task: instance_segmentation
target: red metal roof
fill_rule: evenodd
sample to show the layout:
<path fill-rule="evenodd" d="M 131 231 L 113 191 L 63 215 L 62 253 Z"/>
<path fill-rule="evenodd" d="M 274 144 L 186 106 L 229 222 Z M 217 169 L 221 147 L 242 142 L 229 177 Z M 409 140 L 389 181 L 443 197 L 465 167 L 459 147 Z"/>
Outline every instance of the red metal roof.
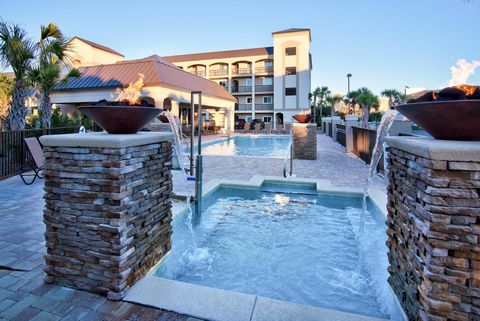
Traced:
<path fill-rule="evenodd" d="M 170 63 L 163 61 L 158 55 L 153 55 L 142 59 L 125 61 L 120 61 L 114 64 L 101 65 L 84 67 L 79 68 L 82 75 L 79 79 L 71 79 L 66 83 L 60 83 L 55 88 L 56 91 L 102 88 L 124 87 L 139 79 L 139 74 L 144 74 L 144 86 L 169 86 L 189 91 L 201 91 L 205 95 L 223 99 L 235 102 L 236 98 L 233 96 L 220 85 L 214 82 L 192 74 L 177 67 Z"/>
<path fill-rule="evenodd" d="M 220 51 L 189 54 L 169 56 L 160 57 L 164 60 L 172 63 L 179 62 L 216 59 L 229 58 L 241 57 L 250 56 L 264 56 L 273 55 L 273 47 L 262 47 L 258 48 L 240 49 L 234 50 Z"/>
<path fill-rule="evenodd" d="M 99 44 L 85 39 L 77 36 L 74 36 L 70 41 L 74 39 L 77 39 L 83 42 L 88 44 L 93 47 L 118 55 L 124 57 L 124 55 L 110 48 Z"/>

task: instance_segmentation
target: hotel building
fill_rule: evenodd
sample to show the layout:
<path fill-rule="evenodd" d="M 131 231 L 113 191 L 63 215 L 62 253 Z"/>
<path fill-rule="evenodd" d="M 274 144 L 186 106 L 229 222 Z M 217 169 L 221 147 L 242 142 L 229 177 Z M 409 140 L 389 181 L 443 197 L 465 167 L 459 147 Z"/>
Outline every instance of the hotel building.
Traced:
<path fill-rule="evenodd" d="M 222 86 L 238 100 L 235 106 L 235 118 L 244 119 L 248 122 L 254 119 L 259 119 L 265 122 L 282 123 L 291 121 L 291 117 L 302 110 L 310 108 L 309 97 L 311 85 L 311 74 L 312 64 L 310 52 L 311 34 L 310 29 L 293 28 L 272 33 L 273 41 L 273 47 L 266 47 L 168 56 L 161 57 L 162 59 L 198 76 L 211 80 Z"/>

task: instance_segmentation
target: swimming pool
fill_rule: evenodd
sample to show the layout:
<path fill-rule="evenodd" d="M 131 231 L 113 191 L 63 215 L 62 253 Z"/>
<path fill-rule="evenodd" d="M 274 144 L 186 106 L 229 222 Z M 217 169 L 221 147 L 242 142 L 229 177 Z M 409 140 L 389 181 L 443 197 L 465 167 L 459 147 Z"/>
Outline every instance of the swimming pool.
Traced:
<path fill-rule="evenodd" d="M 203 144 L 202 149 L 202 153 L 206 155 L 244 156 L 254 156 L 279 158 L 283 158 L 287 155 L 290 138 L 289 136 L 260 135 L 258 136 L 252 135 L 250 136 L 235 136 L 229 139 L 224 139 L 219 141 L 215 141 Z"/>
<path fill-rule="evenodd" d="M 260 188 L 221 187 L 204 199 L 202 215 L 193 225 L 193 237 L 188 224 L 188 214 L 175 219 L 171 250 L 154 274 L 158 277 L 293 302 L 383 318 L 389 317 L 393 303 L 387 280 L 386 239 L 384 217 L 372 202 L 368 205 L 364 234 L 359 233 L 359 223 L 361 211 L 361 196 L 319 193 L 310 185 L 299 185 L 282 189 L 282 184 L 265 184 Z"/>

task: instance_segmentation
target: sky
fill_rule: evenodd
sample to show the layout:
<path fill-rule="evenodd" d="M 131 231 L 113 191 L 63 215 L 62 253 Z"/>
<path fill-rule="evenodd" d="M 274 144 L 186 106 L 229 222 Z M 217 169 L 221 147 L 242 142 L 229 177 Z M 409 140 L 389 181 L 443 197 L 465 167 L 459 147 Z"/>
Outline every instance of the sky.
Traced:
<path fill-rule="evenodd" d="M 346 93 L 347 89 L 347 73 L 352 73 L 351 88 L 368 87 L 378 94 L 385 88 L 394 88 L 403 91 L 405 85 L 414 88 L 440 88 L 464 79 L 471 84 L 480 84 L 480 41 L 478 35 L 480 28 L 480 0 L 421 0 L 297 0 L 293 1 L 277 0 L 248 0 L 236 1 L 198 0 L 150 1 L 142 0 L 126 1 L 90 0 L 72 1 L 64 0 L 22 1 L 0 0 L 0 17 L 5 21 L 20 24 L 36 39 L 39 35 L 40 25 L 52 22 L 57 23 L 67 36 L 79 36 L 112 48 L 124 54 L 127 59 L 141 58 L 152 54 L 169 55 L 268 46 L 273 46 L 271 32 L 294 27 L 311 29 L 312 35 L 311 52 L 313 61 L 312 87 L 327 86 L 334 92 Z"/>

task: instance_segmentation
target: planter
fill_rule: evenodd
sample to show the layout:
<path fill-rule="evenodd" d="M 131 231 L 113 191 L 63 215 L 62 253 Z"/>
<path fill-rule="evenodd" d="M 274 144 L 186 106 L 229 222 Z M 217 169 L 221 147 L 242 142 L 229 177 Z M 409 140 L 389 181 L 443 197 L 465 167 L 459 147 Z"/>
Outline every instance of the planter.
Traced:
<path fill-rule="evenodd" d="M 78 109 L 84 114 L 90 118 L 110 134 L 132 134 L 137 132 L 144 127 L 155 117 L 162 111 L 161 109 L 152 107 L 130 106 L 82 106 Z"/>
<path fill-rule="evenodd" d="M 439 101 L 412 103 L 400 105 L 395 107 L 399 112 L 421 127 L 436 139 L 472 141 L 480 140 L 480 100 L 456 100 L 454 101 Z"/>
<path fill-rule="evenodd" d="M 309 123 L 312 119 L 312 115 L 308 114 L 296 114 L 298 115 L 294 115 L 293 117 L 297 122 L 302 123 Z"/>

